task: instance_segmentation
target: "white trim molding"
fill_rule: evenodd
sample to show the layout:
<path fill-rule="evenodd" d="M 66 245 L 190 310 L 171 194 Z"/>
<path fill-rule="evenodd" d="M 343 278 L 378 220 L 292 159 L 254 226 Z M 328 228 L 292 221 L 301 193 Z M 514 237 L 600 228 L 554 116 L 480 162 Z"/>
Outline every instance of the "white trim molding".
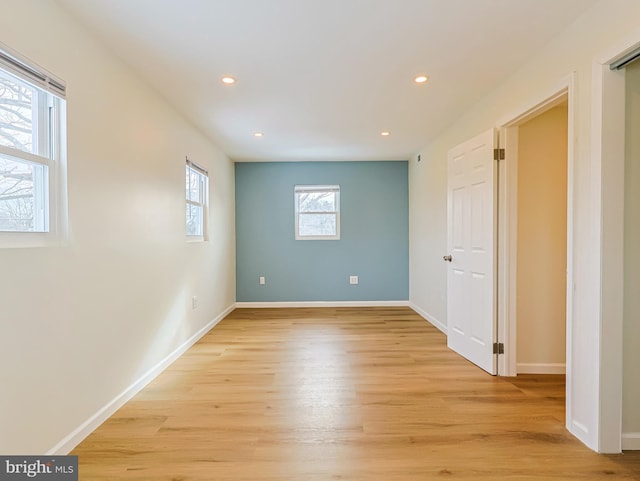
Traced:
<path fill-rule="evenodd" d="M 588 427 L 582 423 L 576 420 L 572 420 L 570 423 L 570 429 L 568 429 L 574 436 L 588 446 L 587 441 L 590 437 L 591 433 Z"/>
<path fill-rule="evenodd" d="M 498 227 L 498 283 L 497 290 L 498 342 L 504 343 L 505 350 L 504 356 L 499 356 L 498 376 L 515 376 L 520 371 L 517 362 L 516 276 L 517 268 L 517 182 L 519 126 L 565 101 L 568 105 L 567 122 L 567 227 L 566 308 L 565 319 L 567 336 L 565 354 L 569 362 L 563 370 L 567 375 L 567 385 L 571 387 L 571 355 L 573 347 L 573 288 L 574 268 L 573 264 L 574 248 L 574 172 L 576 163 L 575 150 L 575 120 L 576 116 L 575 101 L 575 72 L 571 72 L 537 96 L 522 104 L 519 109 L 501 118 L 497 124 L 500 131 L 500 147 L 505 149 L 506 162 L 499 162 L 498 205 L 499 216 L 502 220 Z M 571 416 L 571 405 L 572 391 L 568 388 L 566 405 L 567 421 Z"/>
<path fill-rule="evenodd" d="M 632 432 L 628 433 L 622 433 L 622 450 L 640 450 L 640 432 Z"/>
<path fill-rule="evenodd" d="M 408 300 L 401 301 L 305 301 L 283 302 L 237 302 L 235 305 L 236 308 L 312 308 L 316 307 L 320 308 L 325 307 L 411 307 Z"/>
<path fill-rule="evenodd" d="M 132 398 L 175 361 L 222 320 L 235 309 L 235 304 L 228 307 L 213 320 L 203 327 L 158 363 L 122 392 L 104 406 L 45 453 L 51 455 L 66 455 L 121 407 Z"/>
<path fill-rule="evenodd" d="M 409 306 L 412 309 L 427 321 L 446 335 L 447 333 L 447 326 L 443 323 L 438 320 L 435 316 L 433 316 L 422 309 L 415 304 L 410 301 Z"/>
<path fill-rule="evenodd" d="M 598 281 L 599 296 L 595 298 L 594 310 L 597 314 L 597 336 L 594 340 L 596 349 L 592 354 L 598 362 L 593 384 L 597 411 L 597 428 L 589 445 L 601 453 L 619 453 L 626 439 L 622 432 L 623 360 L 624 315 L 623 310 L 624 263 L 624 183 L 626 102 L 625 71 L 611 70 L 609 65 L 640 45 L 640 30 L 636 30 L 628 39 L 594 59 L 592 66 L 591 118 L 591 163 L 593 199 L 592 220 L 596 240 L 594 262 L 594 276 Z"/>

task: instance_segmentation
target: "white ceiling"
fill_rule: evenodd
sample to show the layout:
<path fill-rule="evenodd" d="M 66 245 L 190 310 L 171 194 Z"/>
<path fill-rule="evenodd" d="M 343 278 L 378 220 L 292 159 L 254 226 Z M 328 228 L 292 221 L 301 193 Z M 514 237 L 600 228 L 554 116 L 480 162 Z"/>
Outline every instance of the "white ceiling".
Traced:
<path fill-rule="evenodd" d="M 235 161 L 350 160 L 404 160 L 413 154 L 517 68 L 597 0 L 58 0 L 65 8 L 93 30 L 104 43 L 211 138 Z M 413 77 L 421 72 L 431 76 L 428 85 L 414 86 Z M 227 73 L 239 79 L 231 88 L 222 84 L 219 79 Z M 265 132 L 263 139 L 252 136 L 255 131 Z M 388 138 L 379 136 L 384 129 L 392 132 Z"/>

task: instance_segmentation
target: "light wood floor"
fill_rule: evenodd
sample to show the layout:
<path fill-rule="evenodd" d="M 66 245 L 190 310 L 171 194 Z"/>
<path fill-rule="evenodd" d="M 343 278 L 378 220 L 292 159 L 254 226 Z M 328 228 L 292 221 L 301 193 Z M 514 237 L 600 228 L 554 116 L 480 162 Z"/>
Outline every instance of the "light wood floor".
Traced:
<path fill-rule="evenodd" d="M 79 456 L 80 480 L 328 481 L 333 480 L 384 481 L 445 479 L 466 480 L 640 480 L 640 452 L 608 457 L 591 452 L 564 429 L 564 377 L 556 376 L 491 377 L 446 348 L 446 337 L 408 308 L 332 309 L 237 309 L 72 452 Z"/>

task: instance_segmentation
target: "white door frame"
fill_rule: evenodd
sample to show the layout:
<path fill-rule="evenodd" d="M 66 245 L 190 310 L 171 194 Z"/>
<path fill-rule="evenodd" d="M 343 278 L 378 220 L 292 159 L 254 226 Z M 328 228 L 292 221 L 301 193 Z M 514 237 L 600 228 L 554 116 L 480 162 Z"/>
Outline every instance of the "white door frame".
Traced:
<path fill-rule="evenodd" d="M 501 161 L 499 167 L 498 273 L 498 324 L 499 342 L 505 343 L 505 354 L 499 359 L 499 374 L 506 376 L 513 376 L 517 375 L 516 360 L 516 276 L 517 254 L 517 154 L 518 126 L 548 110 L 564 100 L 568 100 L 568 132 L 567 223 L 567 300 L 566 304 L 567 334 L 567 359 L 571 349 L 570 337 L 573 302 L 572 298 L 573 272 L 573 227 L 574 147 L 574 74 L 563 80 L 538 101 L 520 110 L 517 114 L 509 116 L 499 124 L 501 130 L 500 146 L 506 150 L 506 161 Z M 567 376 L 570 377 L 570 369 L 567 364 Z"/>
<path fill-rule="evenodd" d="M 623 360 L 623 315 L 624 261 L 623 250 L 624 228 L 624 175 L 625 153 L 625 113 L 626 95 L 624 71 L 610 71 L 610 64 L 640 46 L 640 31 L 636 31 L 624 42 L 593 60 L 592 69 L 592 164 L 593 186 L 599 194 L 596 207 L 599 237 L 600 296 L 598 307 L 598 349 L 599 369 L 597 373 L 598 415 L 597 451 L 605 453 L 617 453 L 623 449 L 638 449 L 638 439 L 624 439 L 622 430 Z"/>
<path fill-rule="evenodd" d="M 498 124 L 500 129 L 500 147 L 505 149 L 505 160 L 499 162 L 498 206 L 498 342 L 504 343 L 504 355 L 499 357 L 498 373 L 503 376 L 513 376 L 517 375 L 516 356 L 516 276 L 517 254 L 517 158 L 518 130 L 519 126 L 564 101 L 568 100 L 567 205 L 567 266 L 566 299 L 566 373 L 567 377 L 566 390 L 566 416 L 568 428 L 571 417 L 571 367 L 570 363 L 572 346 L 573 292 L 573 235 L 574 226 L 573 205 L 575 148 L 574 123 L 575 114 L 574 93 L 575 75 L 571 74 L 547 92 L 538 100 L 520 109 L 517 113 L 508 116 Z"/>

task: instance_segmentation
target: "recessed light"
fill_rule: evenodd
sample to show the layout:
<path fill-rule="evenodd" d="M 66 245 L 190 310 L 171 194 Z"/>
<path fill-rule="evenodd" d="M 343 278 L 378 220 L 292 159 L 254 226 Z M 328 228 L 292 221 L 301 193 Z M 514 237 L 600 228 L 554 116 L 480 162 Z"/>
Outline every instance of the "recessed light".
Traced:
<path fill-rule="evenodd" d="M 420 75 L 414 78 L 414 82 L 417 84 L 422 84 L 427 83 L 429 79 L 428 76 L 424 75 Z"/>
<path fill-rule="evenodd" d="M 262 132 L 256 132 L 252 135 L 254 135 L 254 137 L 260 138 L 264 136 L 264 133 Z"/>
<path fill-rule="evenodd" d="M 388 131 L 382 131 L 380 135 L 384 137 L 386 137 L 390 135 L 390 132 Z"/>
<path fill-rule="evenodd" d="M 236 83 L 236 79 L 234 77 L 228 76 L 223 76 L 221 80 L 224 84 L 228 85 L 232 85 Z"/>

